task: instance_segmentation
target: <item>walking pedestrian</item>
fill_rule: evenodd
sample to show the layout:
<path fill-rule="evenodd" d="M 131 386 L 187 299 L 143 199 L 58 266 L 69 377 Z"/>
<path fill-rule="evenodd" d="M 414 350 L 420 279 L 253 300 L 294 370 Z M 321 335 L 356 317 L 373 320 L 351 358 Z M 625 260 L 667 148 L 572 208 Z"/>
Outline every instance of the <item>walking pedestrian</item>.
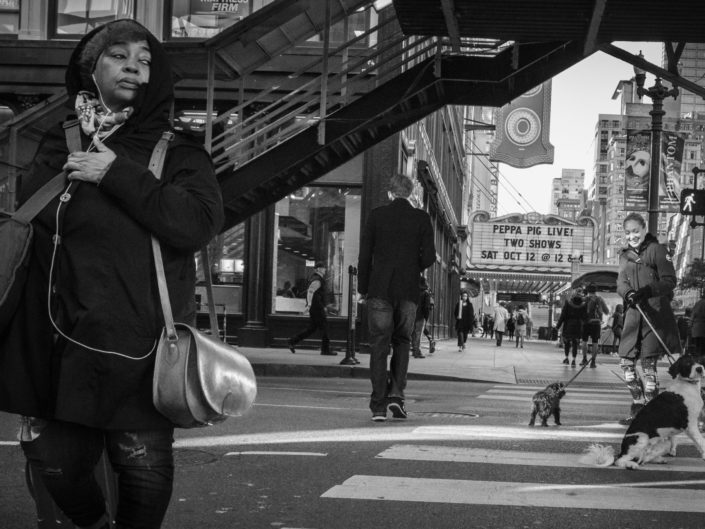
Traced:
<path fill-rule="evenodd" d="M 404 390 L 406 386 L 412 328 L 414 324 L 419 291 L 419 275 L 436 261 L 433 226 L 429 214 L 413 207 L 409 200 L 414 187 L 412 180 L 405 175 L 397 173 L 390 179 L 390 204 L 376 208 L 370 213 L 361 238 L 358 269 L 358 291 L 366 300 L 370 350 L 370 373 L 372 392 L 369 405 L 373 421 L 386 421 L 388 409 L 394 418 L 406 419 Z M 386 364 L 391 345 L 392 352 L 388 371 Z"/>
<path fill-rule="evenodd" d="M 455 305 L 454 310 L 455 320 L 456 318 L 455 329 L 457 334 L 458 348 L 458 352 L 464 352 L 468 335 L 474 327 L 475 321 L 474 307 L 470 301 L 468 293 L 464 291 L 460 294 L 460 298 Z"/>
<path fill-rule="evenodd" d="M 503 336 L 506 330 L 506 325 L 509 318 L 509 314 L 505 306 L 505 302 L 501 300 L 495 308 L 494 315 L 494 331 L 496 338 L 496 346 L 498 347 L 502 346 Z"/>
<path fill-rule="evenodd" d="M 691 329 L 692 347 L 696 356 L 701 360 L 705 360 L 705 291 L 703 291 L 700 298 L 694 305 L 692 309 Z"/>
<path fill-rule="evenodd" d="M 572 367 L 576 367 L 576 359 L 581 338 L 583 334 L 583 326 L 587 316 L 587 305 L 581 289 L 575 289 L 571 297 L 564 302 L 559 319 L 556 325 L 556 330 L 563 328 L 562 336 L 565 356 L 563 362 L 566 366 L 570 362 Z M 572 362 L 568 359 L 572 352 Z"/>
<path fill-rule="evenodd" d="M 622 304 L 618 304 L 615 308 L 612 318 L 611 328 L 613 333 L 613 339 L 611 351 L 613 354 L 617 354 L 617 348 L 620 342 L 621 338 L 624 320 L 624 309 Z"/>
<path fill-rule="evenodd" d="M 204 246 L 221 228 L 223 220 L 222 200 L 210 157 L 201 145 L 177 135 L 167 150 L 161 181 L 149 169 L 151 154 L 164 132 L 173 132 L 168 118 L 174 99 L 171 68 L 161 42 L 137 21 L 122 19 L 97 27 L 81 39 L 71 56 L 66 75 L 67 94 L 77 109 L 79 148 L 68 149 L 61 124 L 54 126 L 43 138 L 28 174 L 24 176 L 19 202 L 23 203 L 44 184 L 63 170 L 69 175 L 63 195 L 52 200 L 32 221 L 34 236 L 24 295 L 7 331 L 0 336 L 0 410 L 23 416 L 19 439 L 32 476 L 38 476 L 57 506 L 79 528 L 137 527 L 159 529 L 171 499 L 174 475 L 173 424 L 155 409 L 152 399 L 154 352 L 164 326 L 153 261 L 152 236 L 160 241 L 174 320 L 194 324 L 195 274 L 194 251 Z M 116 520 L 110 520 L 94 471 L 104 452 L 119 478 Z"/>
<path fill-rule="evenodd" d="M 292 354 L 296 352 L 295 346 L 300 342 L 313 334 L 319 329 L 321 333 L 321 355 L 335 356 L 338 353 L 330 349 L 330 340 L 328 335 L 327 314 L 327 294 L 325 277 L 327 269 L 326 264 L 321 261 L 317 261 L 314 266 L 314 271 L 309 279 L 306 297 L 306 307 L 305 312 L 308 312 L 309 318 L 309 324 L 303 331 L 288 340 L 288 346 Z"/>
<path fill-rule="evenodd" d="M 515 336 L 516 334 L 516 348 L 523 348 L 526 335 L 527 331 L 527 325 L 530 319 L 527 311 L 523 305 L 519 305 L 517 310 Z"/>
<path fill-rule="evenodd" d="M 692 323 L 692 308 L 689 307 L 685 309 L 684 314 L 678 317 L 677 322 L 678 330 L 682 348 L 684 352 L 688 353 L 690 348 L 689 348 Z"/>
<path fill-rule="evenodd" d="M 507 337 L 510 341 L 514 341 L 514 334 L 515 330 L 516 322 L 515 316 L 513 311 L 509 311 L 508 318 L 506 324 L 506 329 Z"/>
<path fill-rule="evenodd" d="M 588 364 L 587 354 L 591 352 L 590 363 L 590 368 L 596 368 L 596 360 L 602 328 L 602 322 L 603 316 L 608 314 L 609 310 L 603 298 L 597 294 L 597 288 L 593 283 L 589 283 L 586 289 L 587 293 L 586 304 L 586 320 L 583 329 L 582 342 L 583 340 L 583 358 L 580 366 Z"/>
<path fill-rule="evenodd" d="M 420 345 L 422 332 L 429 340 L 429 354 L 435 353 L 435 342 L 426 328 L 426 323 L 435 304 L 426 277 L 421 275 L 419 285 L 420 292 L 417 306 L 416 317 L 412 334 L 411 341 L 412 356 L 415 358 L 426 358 L 421 352 Z"/>
<path fill-rule="evenodd" d="M 623 223 L 627 246 L 621 251 L 617 284 L 617 291 L 624 299 L 625 314 L 622 334 L 619 346 L 620 366 L 623 371 L 625 382 L 632 396 L 632 402 L 629 416 L 619 422 L 628 425 L 641 408 L 658 394 L 657 360 L 665 352 L 651 326 L 655 328 L 672 354 L 677 355 L 681 353 L 681 348 L 676 321 L 670 303 L 677 280 L 672 261 L 665 247 L 659 243 L 655 236 L 647 232 L 646 223 L 640 214 L 633 212 L 626 216 Z M 639 359 L 644 374 L 642 380 L 636 369 L 636 363 Z M 637 307 L 649 318 L 651 325 L 644 320 Z"/>

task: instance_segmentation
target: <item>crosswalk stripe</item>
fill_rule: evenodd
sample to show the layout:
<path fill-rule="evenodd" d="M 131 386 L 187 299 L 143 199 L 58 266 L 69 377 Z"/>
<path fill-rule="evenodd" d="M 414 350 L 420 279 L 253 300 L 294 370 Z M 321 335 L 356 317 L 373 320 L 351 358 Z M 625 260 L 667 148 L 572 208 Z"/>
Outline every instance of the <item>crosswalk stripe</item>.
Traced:
<path fill-rule="evenodd" d="M 490 395 L 482 394 L 475 397 L 479 399 L 490 400 L 517 401 L 524 401 L 531 404 L 531 396 L 507 395 Z M 626 405 L 631 402 L 625 398 L 617 400 L 611 400 L 600 398 L 593 401 L 596 404 L 605 404 Z M 577 405 L 584 405 L 586 404 L 585 400 L 580 400 L 578 401 L 574 398 L 570 398 L 566 395 L 561 401 L 561 406 L 566 404 Z"/>
<path fill-rule="evenodd" d="M 586 396 L 597 398 L 604 396 L 609 396 L 629 394 L 626 388 L 622 391 L 608 390 L 597 390 L 593 391 L 585 390 L 574 390 L 568 389 L 566 392 L 566 396 L 570 395 L 575 396 L 575 395 Z M 490 389 L 484 393 L 491 394 L 503 394 L 507 393 L 514 394 L 522 394 L 531 395 L 544 388 L 533 388 L 529 387 L 523 388 L 511 386 L 513 387 Z"/>
<path fill-rule="evenodd" d="M 355 475 L 325 492 L 321 497 L 326 498 L 480 505 L 495 505 L 581 509 L 600 509 L 628 511 L 660 511 L 705 513 L 705 504 L 701 490 L 673 489 L 653 487 L 643 490 L 644 484 L 636 487 L 632 484 L 575 485 L 419 478 L 384 476 Z M 703 482 L 694 480 L 695 485 Z"/>
<path fill-rule="evenodd" d="M 589 468 L 579 462 L 579 458 L 581 454 L 532 452 L 506 450 L 471 448 L 452 446 L 420 445 L 394 445 L 377 455 L 377 458 L 386 459 L 461 463 L 482 463 L 493 464 L 556 467 L 579 468 Z M 684 458 L 679 457 L 671 459 L 668 464 L 651 464 L 647 466 L 648 470 L 677 472 L 705 472 L 705 464 L 701 458 Z M 609 468 L 623 473 L 623 469 L 614 466 Z"/>

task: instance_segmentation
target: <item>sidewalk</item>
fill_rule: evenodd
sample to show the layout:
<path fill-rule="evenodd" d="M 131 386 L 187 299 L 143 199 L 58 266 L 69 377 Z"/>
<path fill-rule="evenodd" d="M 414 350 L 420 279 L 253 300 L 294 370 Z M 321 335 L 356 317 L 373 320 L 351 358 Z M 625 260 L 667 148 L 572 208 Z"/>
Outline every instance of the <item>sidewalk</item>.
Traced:
<path fill-rule="evenodd" d="M 526 341 L 523 349 L 515 347 L 515 343 L 505 340 L 503 347 L 496 347 L 494 339 L 469 338 L 464 352 L 459 354 L 456 339 L 437 341 L 436 352 L 428 356 L 428 341 L 424 342 L 422 351 L 426 358 L 410 358 L 408 379 L 443 380 L 542 385 L 558 381 L 567 382 L 580 370 L 580 366 L 573 368 L 562 363 L 564 356 L 562 348 L 557 347 L 557 342 L 538 340 Z M 296 354 L 292 354 L 287 348 L 255 348 L 239 347 L 240 351 L 250 360 L 258 376 L 345 377 L 368 378 L 369 355 L 357 353 L 360 364 L 353 366 L 339 364 L 346 355 L 339 350 L 338 356 L 321 356 L 317 350 L 297 348 Z M 605 385 L 623 387 L 617 356 L 599 354 L 597 358 L 597 368 L 585 368 L 572 384 L 577 385 Z M 667 368 L 668 364 L 664 359 L 663 366 Z"/>

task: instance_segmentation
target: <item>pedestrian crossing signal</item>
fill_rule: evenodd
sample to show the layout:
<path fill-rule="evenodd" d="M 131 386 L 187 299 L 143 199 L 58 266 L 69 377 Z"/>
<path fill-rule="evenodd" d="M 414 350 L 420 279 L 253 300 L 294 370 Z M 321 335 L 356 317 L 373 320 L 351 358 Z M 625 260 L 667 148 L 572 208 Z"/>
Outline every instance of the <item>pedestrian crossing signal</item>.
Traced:
<path fill-rule="evenodd" d="M 684 215 L 705 215 L 705 190 L 688 189 L 684 189 L 681 191 L 680 204 L 680 213 Z"/>

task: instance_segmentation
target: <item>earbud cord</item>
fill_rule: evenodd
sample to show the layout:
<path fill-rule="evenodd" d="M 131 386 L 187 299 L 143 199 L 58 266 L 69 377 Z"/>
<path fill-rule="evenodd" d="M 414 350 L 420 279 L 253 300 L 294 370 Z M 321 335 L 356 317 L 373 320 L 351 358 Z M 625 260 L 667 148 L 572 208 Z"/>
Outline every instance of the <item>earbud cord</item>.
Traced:
<path fill-rule="evenodd" d="M 53 247 L 49 275 L 49 285 L 47 299 L 47 308 L 50 321 L 55 330 L 65 339 L 74 344 L 89 350 L 99 353 L 113 355 L 136 361 L 142 360 L 148 358 L 155 349 L 158 342 L 157 343 L 156 339 L 148 353 L 140 357 L 134 357 L 114 351 L 103 350 L 88 346 L 73 339 L 67 335 L 60 329 L 53 316 L 51 308 L 51 298 L 53 291 L 53 276 L 56 256 L 61 237 L 59 231 L 60 210 L 63 205 L 68 199 L 64 201 L 63 197 L 70 197 L 70 191 L 74 182 L 70 181 L 62 196 L 56 211 L 55 223 L 56 229 L 53 238 Z M 109 114 L 101 120 L 95 134 L 98 134 Z M 109 131 L 103 139 L 105 139 L 121 126 L 119 125 Z M 104 103 L 99 88 L 98 90 L 99 97 L 104 108 L 108 108 Z M 92 142 L 86 152 L 90 152 L 94 146 Z M 113 113 L 110 109 L 108 113 Z"/>

